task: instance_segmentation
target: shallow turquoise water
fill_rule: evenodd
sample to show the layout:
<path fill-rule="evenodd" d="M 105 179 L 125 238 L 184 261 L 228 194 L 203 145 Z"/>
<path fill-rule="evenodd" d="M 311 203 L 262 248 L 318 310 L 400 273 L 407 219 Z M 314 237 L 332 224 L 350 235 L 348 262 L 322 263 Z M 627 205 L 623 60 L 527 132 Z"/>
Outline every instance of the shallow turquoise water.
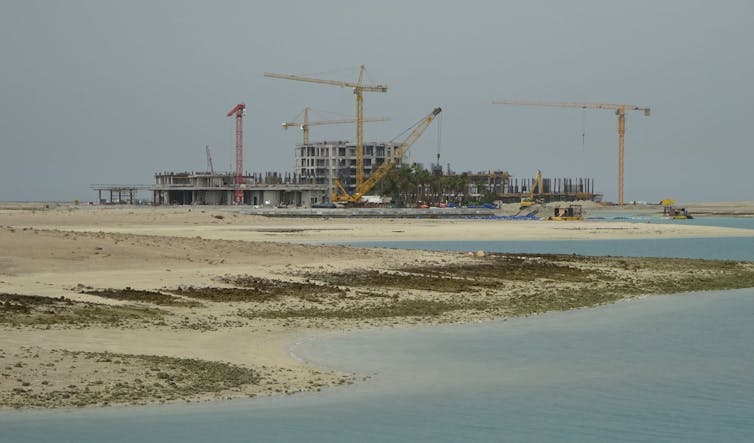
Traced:
<path fill-rule="evenodd" d="M 491 441 L 574 442 L 633 441 L 673 442 L 752 441 L 754 426 L 754 289 L 645 298 L 594 309 L 577 310 L 482 324 L 438 327 L 382 329 L 322 338 L 296 346 L 296 354 L 316 363 L 372 376 L 367 382 L 328 391 L 274 399 L 179 406 L 43 412 L 0 413 L 0 442 L 98 442 L 102 441 L 219 442 L 273 441 L 352 442 L 414 441 L 421 442 Z M 531 252 L 552 252 L 548 248 L 591 255 L 667 255 L 754 260 L 754 248 L 748 239 L 695 239 L 691 249 L 673 241 L 579 242 L 530 242 Z M 458 248 L 494 250 L 494 245 L 464 245 Z"/>
<path fill-rule="evenodd" d="M 656 216 L 634 215 L 630 214 L 618 215 L 608 212 L 601 213 L 599 212 L 590 212 L 587 216 L 587 220 L 643 223 L 662 224 L 677 224 L 686 225 L 709 226 L 749 229 L 754 229 L 754 217 L 698 217 L 693 219 L 683 220 L 677 220 Z"/>
<path fill-rule="evenodd" d="M 754 433 L 754 348 L 750 342 L 754 332 L 754 290 L 662 297 L 597 308 L 482 325 L 414 330 L 373 331 L 315 342 L 305 350 L 317 361 L 337 361 L 346 368 L 378 371 L 375 381 L 363 390 L 370 415 L 386 422 L 408 415 L 414 422 L 401 424 L 409 430 L 400 437 L 426 441 L 457 441 L 464 438 L 486 441 L 664 441 L 747 441 Z"/>
<path fill-rule="evenodd" d="M 432 442 L 479 441 L 592 442 L 613 441 L 750 441 L 754 431 L 754 320 L 754 289 L 714 293 L 655 297 L 596 308 L 475 325 L 385 329 L 335 336 L 300 345 L 295 352 L 313 361 L 373 376 L 368 382 L 322 393 L 259 401 L 238 401 L 190 406 L 106 409 L 86 411 L 14 413 L 0 415 L 0 441 L 66 442 L 133 441 L 218 442 L 264 441 L 365 442 L 402 441 Z"/>
<path fill-rule="evenodd" d="M 406 241 L 354 242 L 346 243 L 353 246 L 462 251 L 473 251 L 535 253 L 548 253 L 590 255 L 632 256 L 649 257 L 676 257 L 737 260 L 754 261 L 754 235 L 744 231 L 745 236 L 738 237 L 712 238 L 625 239 L 609 240 L 571 240 L 523 241 L 519 240 L 501 241 Z M 668 220 L 655 217 L 650 220 L 628 216 L 615 220 L 639 223 L 684 224 L 692 224 L 738 228 L 754 232 L 754 218 L 717 218 L 709 217 L 690 220 Z"/>

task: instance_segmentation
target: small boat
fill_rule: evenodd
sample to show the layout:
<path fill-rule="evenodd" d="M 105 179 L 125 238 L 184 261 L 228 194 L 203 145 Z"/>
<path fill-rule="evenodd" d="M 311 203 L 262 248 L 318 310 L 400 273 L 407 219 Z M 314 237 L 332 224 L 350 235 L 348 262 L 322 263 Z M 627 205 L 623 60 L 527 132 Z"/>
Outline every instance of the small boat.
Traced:
<path fill-rule="evenodd" d="M 583 214 L 581 205 L 570 205 L 567 207 L 557 207 L 554 211 L 554 215 L 547 218 L 547 220 L 556 221 L 579 221 L 583 220 Z"/>

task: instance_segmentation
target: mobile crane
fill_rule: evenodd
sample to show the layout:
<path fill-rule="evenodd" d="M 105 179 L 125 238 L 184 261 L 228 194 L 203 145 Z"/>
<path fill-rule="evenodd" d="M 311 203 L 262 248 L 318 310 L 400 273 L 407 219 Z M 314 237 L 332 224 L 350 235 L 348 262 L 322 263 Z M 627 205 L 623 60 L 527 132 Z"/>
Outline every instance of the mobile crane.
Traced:
<path fill-rule="evenodd" d="M 334 180 L 338 190 L 333 194 L 331 201 L 336 202 L 355 204 L 359 203 L 362 197 L 366 194 L 379 182 L 386 176 L 397 161 L 402 158 L 407 151 L 418 139 L 428 127 L 436 116 L 441 112 L 441 108 L 437 107 L 429 114 L 420 120 L 414 127 L 412 131 L 403 142 L 396 146 L 391 155 L 366 179 L 360 183 L 357 182 L 353 195 L 349 193 L 337 178 Z"/>

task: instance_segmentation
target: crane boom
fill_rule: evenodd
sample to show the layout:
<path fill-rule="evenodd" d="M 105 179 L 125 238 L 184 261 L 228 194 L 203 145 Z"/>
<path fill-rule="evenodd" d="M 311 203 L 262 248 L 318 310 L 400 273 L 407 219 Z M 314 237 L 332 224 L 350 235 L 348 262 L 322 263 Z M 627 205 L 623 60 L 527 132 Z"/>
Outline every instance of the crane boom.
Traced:
<path fill-rule="evenodd" d="M 300 127 L 303 133 L 303 145 L 309 145 L 309 126 L 332 125 L 354 123 L 357 121 L 355 118 L 347 119 L 324 120 L 316 121 L 309 121 L 309 114 L 310 108 L 306 107 L 303 112 L 303 122 L 284 122 L 280 125 L 286 130 L 290 127 Z M 362 122 L 376 122 L 389 121 L 389 118 L 364 118 Z"/>
<path fill-rule="evenodd" d="M 363 180 L 363 92 L 387 92 L 388 87 L 385 85 L 371 85 L 362 83 L 365 71 L 364 65 L 361 65 L 358 83 L 341 81 L 321 79 L 296 75 L 278 74 L 265 72 L 263 76 L 267 77 L 306 82 L 332 85 L 342 87 L 351 87 L 356 97 L 356 182 L 358 186 Z"/>
<path fill-rule="evenodd" d="M 625 125 L 625 117 L 626 111 L 643 111 L 645 116 L 649 116 L 651 111 L 649 107 L 642 107 L 633 105 L 623 104 L 588 103 L 568 102 L 540 102 L 528 101 L 506 100 L 493 100 L 493 104 L 519 105 L 528 106 L 557 107 L 562 107 L 588 109 L 602 109 L 615 110 L 618 120 L 618 204 L 623 206 L 624 202 L 624 147 Z"/>
<path fill-rule="evenodd" d="M 332 200 L 335 201 L 347 201 L 351 203 L 356 203 L 360 201 L 361 197 L 367 193 L 380 181 L 386 176 L 397 160 L 401 158 L 426 130 L 436 116 L 441 112 L 441 108 L 437 107 L 428 115 L 418 122 L 410 134 L 395 148 L 390 157 L 383 162 L 365 181 L 357 185 L 353 194 L 334 194 Z M 336 185 L 342 190 L 344 188 L 336 178 Z"/>
<path fill-rule="evenodd" d="M 283 79 L 306 82 L 332 85 L 342 87 L 357 88 L 366 92 L 387 92 L 388 87 L 385 85 L 363 85 L 359 83 L 314 78 L 294 75 L 280 74 L 265 72 L 264 77 Z"/>
<path fill-rule="evenodd" d="M 622 109 L 625 111 L 630 110 L 635 111 L 639 110 L 644 111 L 647 116 L 650 114 L 650 108 L 624 104 L 613 104 L 591 103 L 567 102 L 537 102 L 510 100 L 495 100 L 491 103 L 496 104 L 520 105 L 529 106 L 556 107 L 563 107 L 589 109 L 605 109 L 618 110 Z"/>
<path fill-rule="evenodd" d="M 293 127 L 328 125 L 332 125 L 353 123 L 357 122 L 355 118 L 350 119 L 340 119 L 330 120 L 314 121 L 306 123 L 302 122 L 285 122 L 281 124 L 284 128 Z M 363 122 L 380 122 L 389 121 L 389 118 L 364 118 Z"/>

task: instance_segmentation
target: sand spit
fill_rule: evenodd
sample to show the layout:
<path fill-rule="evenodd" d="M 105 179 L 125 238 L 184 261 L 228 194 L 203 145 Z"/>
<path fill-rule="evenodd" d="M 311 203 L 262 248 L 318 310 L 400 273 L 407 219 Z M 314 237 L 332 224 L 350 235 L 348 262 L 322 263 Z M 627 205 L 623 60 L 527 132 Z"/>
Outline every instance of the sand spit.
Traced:
<path fill-rule="evenodd" d="M 596 305 L 642 295 L 754 286 L 754 264 L 702 260 L 488 254 L 481 256 L 441 252 L 357 248 L 309 244 L 337 239 L 363 240 L 399 237 L 443 239 L 487 239 L 491 232 L 506 239 L 533 236 L 540 238 L 655 238 L 720 235 L 753 235 L 752 231 L 692 226 L 603 223 L 567 224 L 478 220 L 337 220 L 266 219 L 202 208 L 0 208 L 0 408 L 46 408 L 141 404 L 287 394 L 354 382 L 358 376 L 309 366 L 290 357 L 286 349 L 296 340 L 325 332 L 376 326 L 467 322 Z"/>

